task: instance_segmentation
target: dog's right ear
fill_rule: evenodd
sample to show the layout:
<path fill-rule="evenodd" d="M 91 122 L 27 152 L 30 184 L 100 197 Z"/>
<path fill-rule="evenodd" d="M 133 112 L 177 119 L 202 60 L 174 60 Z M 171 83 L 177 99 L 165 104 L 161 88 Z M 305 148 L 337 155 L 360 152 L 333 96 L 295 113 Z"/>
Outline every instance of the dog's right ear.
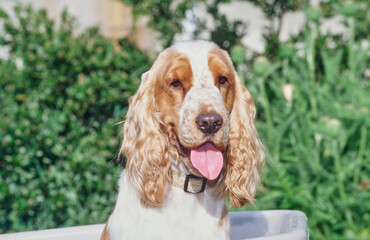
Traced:
<path fill-rule="evenodd" d="M 167 185 L 167 178 L 170 165 L 170 161 L 167 155 L 168 150 L 167 139 L 160 129 L 160 123 L 155 113 L 155 96 L 154 92 L 155 86 L 155 77 L 150 70 L 142 75 L 141 85 L 135 95 L 129 101 L 129 108 L 124 125 L 124 137 L 120 152 L 124 153 L 127 159 L 126 166 L 126 171 L 128 175 L 131 186 L 138 192 L 142 204 L 146 207 L 160 207 L 165 196 Z"/>
<path fill-rule="evenodd" d="M 230 126 L 228 155 L 226 173 L 224 181 L 224 188 L 230 200 L 231 207 L 240 207 L 246 204 L 252 203 L 256 192 L 260 177 L 261 168 L 265 161 L 265 149 L 259 138 L 254 124 L 254 120 L 256 113 L 256 109 L 251 95 L 243 85 L 235 71 L 235 97 L 233 109 L 230 118 Z"/>

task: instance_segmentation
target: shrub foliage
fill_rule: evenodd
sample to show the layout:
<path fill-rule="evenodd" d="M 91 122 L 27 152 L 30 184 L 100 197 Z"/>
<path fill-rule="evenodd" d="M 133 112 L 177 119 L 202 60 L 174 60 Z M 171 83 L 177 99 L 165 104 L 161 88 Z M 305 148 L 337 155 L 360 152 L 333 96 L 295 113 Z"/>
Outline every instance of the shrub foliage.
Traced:
<path fill-rule="evenodd" d="M 48 18 L 45 10 L 35 11 L 28 7 L 19 7 L 15 8 L 16 20 L 11 20 L 4 11 L 0 12 L 4 32 L 0 36 L 0 47 L 9 51 L 9 58 L 0 60 L 0 109 L 1 113 L 0 126 L 0 216 L 0 231 L 18 231 L 103 222 L 107 219 L 114 204 L 117 191 L 117 176 L 120 169 L 112 164 L 119 145 L 120 122 L 127 108 L 128 100 L 138 86 L 141 73 L 147 70 L 151 64 L 149 58 L 133 45 L 124 40 L 114 42 L 101 36 L 95 27 L 76 35 L 74 20 L 64 12 L 58 25 Z"/>

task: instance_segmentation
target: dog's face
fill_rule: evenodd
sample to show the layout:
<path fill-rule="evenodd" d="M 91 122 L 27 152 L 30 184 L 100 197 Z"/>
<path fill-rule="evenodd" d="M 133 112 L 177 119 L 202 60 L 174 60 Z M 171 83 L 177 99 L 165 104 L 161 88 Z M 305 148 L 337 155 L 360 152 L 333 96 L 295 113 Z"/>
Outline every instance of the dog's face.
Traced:
<path fill-rule="evenodd" d="M 258 179 L 258 173 L 264 157 L 262 148 L 253 123 L 255 112 L 253 101 L 249 93 L 241 83 L 234 69 L 230 58 L 227 53 L 211 43 L 203 41 L 192 41 L 177 44 L 161 53 L 149 71 L 142 76 L 142 82 L 138 91 L 132 99 L 124 129 L 125 138 L 122 148 L 127 158 L 127 169 L 132 180 L 139 192 L 145 204 L 151 206 L 159 206 L 165 194 L 168 171 L 172 160 L 181 161 L 192 174 L 205 177 L 211 181 L 219 177 L 219 189 L 221 197 L 228 193 L 233 205 L 239 206 L 252 201 Z"/>
<path fill-rule="evenodd" d="M 212 180 L 218 177 L 224 165 L 224 154 L 227 148 L 230 126 L 229 118 L 233 105 L 235 93 L 235 83 L 233 66 L 226 53 L 213 45 L 206 43 L 195 45 L 191 43 L 176 45 L 162 53 L 158 62 L 162 67 L 156 75 L 155 93 L 156 111 L 160 116 L 164 129 L 168 136 L 170 142 L 177 150 L 182 157 L 179 157 L 192 174 L 205 177 Z"/>

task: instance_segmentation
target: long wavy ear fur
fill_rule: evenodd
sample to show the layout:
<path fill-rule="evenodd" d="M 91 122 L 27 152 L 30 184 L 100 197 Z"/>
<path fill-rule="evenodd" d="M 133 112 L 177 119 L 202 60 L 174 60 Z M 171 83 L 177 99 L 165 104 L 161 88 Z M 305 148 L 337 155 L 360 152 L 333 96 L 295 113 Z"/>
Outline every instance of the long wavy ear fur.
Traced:
<path fill-rule="evenodd" d="M 168 157 L 167 150 L 168 146 L 166 137 L 161 131 L 160 122 L 155 112 L 155 100 L 154 87 L 155 81 L 151 80 L 150 71 L 143 74 L 141 84 L 137 92 L 130 100 L 130 104 L 126 119 L 124 126 L 124 137 L 121 150 L 125 155 L 127 159 L 126 166 L 126 170 L 131 184 L 140 196 L 142 205 L 146 207 L 161 207 L 167 188 L 167 176 L 170 165 L 170 161 Z"/>
<path fill-rule="evenodd" d="M 240 207 L 246 204 L 252 203 L 259 183 L 259 176 L 265 157 L 264 152 L 264 148 L 257 134 L 254 124 L 254 119 L 256 114 L 256 110 L 251 95 L 241 82 L 236 72 L 235 74 L 236 78 L 235 79 L 236 84 L 235 89 L 235 98 L 233 108 L 230 117 L 230 122 L 229 145 L 227 156 L 227 161 L 226 172 L 224 178 L 224 191 L 226 191 L 231 203 L 231 207 Z"/>

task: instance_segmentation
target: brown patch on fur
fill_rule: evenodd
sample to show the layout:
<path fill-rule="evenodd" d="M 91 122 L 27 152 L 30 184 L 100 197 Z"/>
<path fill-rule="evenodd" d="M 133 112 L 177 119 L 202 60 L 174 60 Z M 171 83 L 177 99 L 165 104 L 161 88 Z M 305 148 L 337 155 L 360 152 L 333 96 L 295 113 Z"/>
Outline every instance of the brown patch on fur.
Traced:
<path fill-rule="evenodd" d="M 214 48 L 208 55 L 208 62 L 209 68 L 213 76 L 216 86 L 219 87 L 221 95 L 222 95 L 225 106 L 229 114 L 231 113 L 233 106 L 234 99 L 235 95 L 235 84 L 234 69 L 231 61 L 228 56 L 226 52 L 218 48 Z M 228 82 L 222 86 L 219 85 L 219 77 L 227 77 Z"/>
<path fill-rule="evenodd" d="M 160 69 L 158 73 L 152 73 L 156 75 L 155 93 L 156 111 L 161 113 L 162 123 L 164 126 L 168 126 L 172 125 L 177 131 L 178 126 L 176 125 L 179 121 L 178 109 L 180 108 L 186 93 L 190 90 L 193 85 L 193 75 L 190 63 L 188 59 L 182 54 L 170 49 L 167 55 L 163 56 L 164 66 Z M 169 85 L 175 80 L 180 81 L 182 85 L 182 89 L 174 89 Z"/>
<path fill-rule="evenodd" d="M 110 236 L 108 228 L 107 229 L 108 221 L 105 226 L 101 235 L 100 240 L 110 240 Z"/>

